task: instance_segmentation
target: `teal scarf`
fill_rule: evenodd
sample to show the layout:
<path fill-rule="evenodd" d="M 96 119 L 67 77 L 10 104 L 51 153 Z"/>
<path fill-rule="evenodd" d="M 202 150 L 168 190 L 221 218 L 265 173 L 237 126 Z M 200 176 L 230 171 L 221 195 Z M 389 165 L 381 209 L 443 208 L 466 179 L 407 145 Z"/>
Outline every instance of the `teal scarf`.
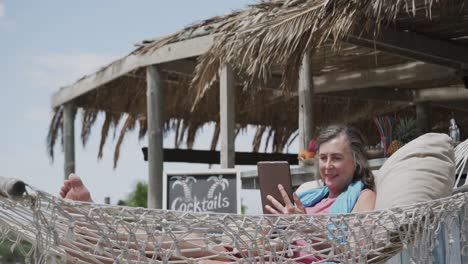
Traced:
<path fill-rule="evenodd" d="M 330 208 L 330 213 L 334 214 L 341 213 L 350 213 L 353 209 L 359 197 L 360 193 L 364 187 L 363 182 L 359 180 L 351 183 L 346 190 L 340 194 Z M 305 207 L 309 207 L 314 205 L 319 202 L 328 195 L 330 189 L 326 186 L 323 187 L 312 189 L 306 191 L 297 195 Z M 329 225 L 328 228 L 332 229 L 336 226 L 332 225 Z M 336 262 L 324 262 L 324 264 L 332 264 Z M 339 238 L 340 242 L 344 242 L 344 238 Z M 346 229 L 346 227 L 342 226 L 341 229 Z M 328 237 L 333 237 L 330 233 Z"/>
<path fill-rule="evenodd" d="M 339 213 L 350 213 L 354 207 L 364 186 L 363 182 L 359 180 L 351 183 L 346 190 L 339 195 L 336 200 L 332 205 L 330 209 L 330 213 L 334 214 Z M 297 195 L 305 207 L 309 207 L 314 205 L 319 202 L 328 195 L 330 189 L 326 186 L 322 186 L 324 187 L 313 189 L 307 190 Z"/>

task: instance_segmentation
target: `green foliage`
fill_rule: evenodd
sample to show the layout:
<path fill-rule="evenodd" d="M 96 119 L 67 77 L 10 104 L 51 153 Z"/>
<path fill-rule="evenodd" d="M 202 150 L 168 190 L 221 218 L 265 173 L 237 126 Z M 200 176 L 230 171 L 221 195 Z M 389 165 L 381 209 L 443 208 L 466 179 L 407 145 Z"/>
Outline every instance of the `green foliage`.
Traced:
<path fill-rule="evenodd" d="M 126 206 L 138 207 L 142 207 L 147 208 L 147 206 L 148 184 L 143 182 L 138 182 L 133 192 L 129 194 L 129 195 L 125 201 Z"/>
<path fill-rule="evenodd" d="M 417 125 L 417 123 L 415 119 L 411 118 L 404 118 L 400 119 L 395 128 L 394 138 L 405 144 L 416 138 L 421 135 L 421 132 Z"/>
<path fill-rule="evenodd" d="M 26 263 L 28 262 L 25 257 L 20 252 L 18 248 L 16 248 L 12 253 L 11 248 L 13 244 L 14 243 L 7 240 L 0 244 L 0 263 Z M 25 241 L 21 241 L 19 246 L 17 247 L 21 247 L 27 252 L 32 249 L 30 248 L 33 246 L 29 243 Z"/>
<path fill-rule="evenodd" d="M 244 204 L 241 204 L 241 214 L 245 215 L 243 214 L 245 214 L 248 207 Z"/>

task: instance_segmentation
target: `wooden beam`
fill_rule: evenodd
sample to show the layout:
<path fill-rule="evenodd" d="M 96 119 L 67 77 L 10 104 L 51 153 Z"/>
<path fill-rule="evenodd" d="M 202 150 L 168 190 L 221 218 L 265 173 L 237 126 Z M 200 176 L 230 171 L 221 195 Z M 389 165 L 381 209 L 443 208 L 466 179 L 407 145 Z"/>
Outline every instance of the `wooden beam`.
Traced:
<path fill-rule="evenodd" d="M 198 56 L 207 51 L 212 44 L 215 35 L 208 35 L 165 45 L 160 48 L 142 55 L 131 54 L 114 62 L 95 73 L 85 77 L 79 80 L 74 84 L 62 88 L 52 96 L 52 107 L 56 107 L 74 99 L 115 79 L 141 67 L 149 65 L 163 63 Z M 468 65 L 468 48 L 446 41 L 437 40 L 413 33 L 391 30 L 384 30 L 375 41 L 370 35 L 350 35 L 347 40 L 351 43 L 381 50 L 423 61 L 447 66 L 456 69 L 460 69 Z M 358 78 L 353 78 L 353 74 L 348 75 L 351 82 L 348 89 L 352 89 L 358 87 L 374 87 L 379 85 L 371 84 L 365 85 L 365 79 L 372 79 L 373 72 L 369 71 L 355 76 Z M 329 82 L 329 80 L 339 80 L 328 88 L 330 90 L 338 90 L 344 87 L 345 78 L 337 79 L 330 75 L 323 78 L 317 77 L 316 88 L 318 93 L 321 89 L 320 82 Z M 393 78 L 381 78 L 387 82 L 393 81 L 397 84 L 403 80 L 398 75 Z M 420 74 L 421 78 L 432 78 L 436 77 Z M 408 81 L 411 76 L 403 74 L 401 76 L 407 76 Z"/>
<path fill-rule="evenodd" d="M 220 125 L 221 147 L 221 168 L 234 168 L 235 162 L 235 75 L 231 65 L 224 65 L 219 72 L 220 92 Z"/>
<path fill-rule="evenodd" d="M 148 141 L 149 152 L 148 150 L 148 158 L 149 162 L 148 167 L 148 208 L 162 208 L 162 197 L 163 157 L 163 130 L 164 126 L 163 115 L 163 90 L 161 81 L 157 66 L 147 66 L 147 103 Z"/>
<path fill-rule="evenodd" d="M 220 151 L 197 150 L 181 149 L 164 149 L 164 161 L 167 162 L 201 163 L 206 164 L 220 164 Z M 260 161 L 288 161 L 292 165 L 297 165 L 298 163 L 297 154 L 271 153 L 238 152 L 235 152 L 235 165 L 256 165 Z M 143 147 L 142 149 L 144 160 L 147 161 L 147 147 Z"/>
<path fill-rule="evenodd" d="M 185 149 L 171 149 L 165 148 L 163 151 L 164 162 L 198 163 L 205 164 L 220 164 L 220 151 L 201 150 Z M 288 161 L 290 165 L 298 165 L 297 154 L 283 153 L 269 153 L 247 152 L 235 152 L 235 165 L 255 165 L 260 161 Z M 380 153 L 368 152 L 367 155 L 368 158 L 383 157 L 383 151 Z M 148 147 L 142 147 L 143 160 L 148 161 Z"/>
<path fill-rule="evenodd" d="M 462 85 L 454 85 L 456 86 L 415 89 L 408 89 L 402 88 L 402 89 L 386 87 L 379 87 L 365 88 L 350 90 L 315 93 L 324 96 L 366 100 L 381 101 L 392 101 L 413 102 L 417 103 L 422 102 L 449 102 L 459 100 L 468 100 L 468 90 Z M 297 94 L 292 94 L 293 96 L 297 96 Z M 277 95 L 281 97 L 281 94 Z"/>
<path fill-rule="evenodd" d="M 74 132 L 75 128 L 74 123 L 75 125 L 76 107 L 72 103 L 68 103 L 64 105 L 64 133 L 63 137 L 64 145 L 64 179 L 68 179 L 69 175 L 76 172 L 75 163 L 75 134 Z"/>
<path fill-rule="evenodd" d="M 446 67 L 418 62 L 412 62 L 412 63 L 382 68 L 371 69 L 364 71 L 336 74 L 330 74 L 314 77 L 315 93 L 325 93 L 329 92 L 351 90 L 376 87 L 395 87 L 407 85 L 413 83 L 421 82 L 431 80 L 443 79 L 455 76 L 455 70 Z"/>
<path fill-rule="evenodd" d="M 414 97 L 413 94 L 414 94 L 413 89 L 400 89 L 384 87 L 375 87 L 373 88 L 367 88 L 352 90 L 331 92 L 325 93 L 321 93 L 321 95 L 333 97 L 346 98 L 365 100 L 382 101 L 403 101 L 412 102 Z"/>
<path fill-rule="evenodd" d="M 441 102 L 444 101 L 448 101 L 468 99 L 468 89 L 465 88 L 464 85 L 456 85 L 454 86 L 446 87 L 442 87 L 427 89 L 421 89 L 415 90 L 414 95 L 414 101 L 417 102 L 437 101 Z"/>
<path fill-rule="evenodd" d="M 349 35 L 345 41 L 357 45 L 379 50 L 425 62 L 441 65 L 459 70 L 468 68 L 468 47 L 465 45 L 461 45 L 448 41 L 431 38 L 417 33 L 391 29 L 383 29 L 375 39 L 372 34 L 364 33 L 360 35 Z"/>
<path fill-rule="evenodd" d="M 442 66 L 418 62 L 412 62 L 410 63 L 389 67 L 370 69 L 366 71 L 343 73 L 338 74 L 334 73 L 313 77 L 314 81 L 314 93 L 318 95 L 327 96 L 349 98 L 358 98 L 371 100 L 400 101 L 426 100 L 432 93 L 433 88 L 421 89 L 416 89 L 394 88 L 420 82 L 426 82 L 430 80 L 436 80 L 452 78 L 455 76 L 455 70 Z M 455 94 L 444 88 L 441 90 L 435 89 L 437 97 L 444 98 L 448 98 L 456 96 L 463 96 L 468 95 L 468 90 L 463 89 Z M 270 89 L 278 89 L 281 82 L 281 78 L 277 76 L 273 76 L 268 82 L 266 86 Z"/>
<path fill-rule="evenodd" d="M 418 62 L 412 62 L 390 67 L 383 67 L 360 72 L 340 73 L 331 73 L 320 76 L 313 76 L 314 84 L 314 94 L 324 95 L 334 97 L 350 98 L 367 100 L 388 101 L 412 101 L 415 97 L 415 93 L 413 89 L 402 89 L 394 88 L 416 82 L 449 78 L 455 76 L 455 70 L 442 66 Z M 196 65 L 196 61 L 192 59 L 185 59 L 157 65 L 162 70 L 175 71 L 187 74 L 193 74 Z M 268 89 L 278 89 L 281 82 L 281 78 L 277 76 L 273 76 L 268 80 L 267 85 Z M 444 88 L 442 98 L 459 96 L 465 94 L 468 96 L 468 90 L 460 86 L 461 90 L 458 94 L 453 94 Z M 416 90 L 416 94 L 422 91 L 421 96 L 426 96 L 431 93 L 432 88 Z"/>
<path fill-rule="evenodd" d="M 460 111 L 468 112 L 468 99 L 463 100 L 463 99 L 461 100 L 452 101 L 438 102 L 432 102 L 431 105 L 436 105 L 445 108 L 447 108 Z"/>
<path fill-rule="evenodd" d="M 158 64 L 158 68 L 162 71 L 175 72 L 190 75 L 194 74 L 196 66 L 197 66 L 197 62 L 195 58 L 187 58 L 189 59 L 184 59 Z"/>
<path fill-rule="evenodd" d="M 349 91 L 352 93 L 359 89 L 363 89 L 381 87 L 389 87 L 393 88 L 426 81 L 437 80 L 452 78 L 456 75 L 456 71 L 447 67 L 419 62 L 411 62 L 394 66 L 371 69 L 363 71 L 358 71 L 346 73 L 333 73 L 317 76 L 313 76 L 314 84 L 314 93 L 319 94 L 332 93 L 342 91 Z M 278 76 L 274 76 L 267 81 L 266 87 L 270 89 L 278 89 L 282 78 Z"/>
<path fill-rule="evenodd" d="M 315 93 L 319 93 L 348 90 L 352 90 L 373 87 L 380 87 L 389 86 L 393 87 L 419 81 L 442 79 L 452 76 L 456 74 L 455 70 L 445 67 L 418 62 L 411 63 L 390 67 L 371 69 L 365 71 L 345 73 L 333 73 L 320 76 L 314 76 Z M 113 63 L 105 68 L 94 74 L 84 78 L 73 85 L 62 88 L 52 96 L 52 106 L 56 107 L 67 101 L 69 101 L 94 89 L 139 67 L 135 61 L 133 66 L 130 65 L 133 57 L 129 56 Z M 197 63 L 190 59 L 182 59 L 180 60 L 165 62 L 160 66 L 160 70 L 178 71 L 188 74 L 192 74 Z M 271 88 L 277 88 L 282 80 L 278 77 L 273 77 L 268 82 L 267 86 Z"/>
<path fill-rule="evenodd" d="M 206 52 L 211 47 L 215 35 L 208 35 L 168 44 L 158 49 L 153 50 L 141 55 L 139 54 L 131 54 L 125 57 L 115 61 L 98 71 L 79 80 L 75 83 L 69 86 L 63 87 L 52 96 L 51 103 L 52 107 L 56 107 L 61 105 L 97 88 L 130 72 L 142 67 L 150 65 L 157 64 L 198 56 Z"/>
<path fill-rule="evenodd" d="M 299 150 L 307 150 L 309 141 L 313 138 L 314 132 L 314 119 L 313 106 L 314 84 L 311 64 L 309 54 L 310 53 L 306 52 L 303 57 L 299 75 L 298 92 L 298 97 L 299 105 L 298 109 L 299 113 L 298 112 L 299 140 Z"/>

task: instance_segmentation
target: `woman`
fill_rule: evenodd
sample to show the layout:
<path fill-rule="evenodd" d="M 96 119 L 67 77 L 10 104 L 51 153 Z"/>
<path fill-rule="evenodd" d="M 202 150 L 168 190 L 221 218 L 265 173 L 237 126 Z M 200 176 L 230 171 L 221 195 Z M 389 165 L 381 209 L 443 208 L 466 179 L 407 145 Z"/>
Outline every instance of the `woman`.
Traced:
<path fill-rule="evenodd" d="M 277 186 L 284 200 L 282 203 L 269 196 L 267 197 L 275 207 L 266 206 L 267 210 L 274 214 L 313 214 L 344 213 L 373 210 L 375 203 L 374 178 L 367 161 L 365 153 L 365 142 L 363 137 L 357 129 L 344 125 L 334 125 L 323 129 L 317 138 L 320 174 L 325 186 L 321 188 L 307 191 L 298 195 L 294 193 L 293 198 L 296 205 L 294 205 L 281 185 Z M 92 201 L 90 194 L 79 178 L 72 175 L 69 180 L 65 181 L 60 193 L 63 198 L 85 201 Z M 302 257 L 302 262 L 309 263 L 318 259 L 307 258 L 305 252 L 296 252 L 294 257 Z M 217 263 L 217 261 L 207 260 L 203 263 Z M 298 240 L 296 244 L 301 245 L 304 241 Z"/>
<path fill-rule="evenodd" d="M 356 212 L 373 210 L 375 205 L 376 194 L 374 190 L 374 177 L 369 167 L 365 153 L 365 142 L 361 133 L 356 129 L 350 126 L 342 125 L 332 125 L 322 130 L 317 139 L 320 175 L 324 184 L 324 187 L 303 192 L 299 194 L 294 193 L 293 197 L 295 205 L 291 202 L 283 187 L 279 184 L 278 188 L 284 200 L 282 204 L 271 196 L 266 196 L 276 208 L 267 205 L 265 206 L 267 210 L 273 214 L 319 214 Z M 303 263 L 311 263 L 315 261 L 319 261 L 322 259 L 315 257 L 309 257 L 307 252 L 294 252 L 294 258 Z M 298 240 L 294 242 L 301 247 L 307 244 L 304 240 Z M 322 245 L 321 249 L 328 246 Z"/>
<path fill-rule="evenodd" d="M 291 202 L 282 186 L 277 186 L 284 200 L 282 203 L 270 196 L 266 197 L 271 201 L 275 208 L 266 205 L 266 209 L 273 214 L 309 214 L 346 213 L 373 210 L 375 205 L 374 177 L 366 159 L 364 138 L 358 130 L 350 126 L 344 125 L 332 125 L 322 130 L 317 139 L 320 175 L 325 186 L 321 188 L 302 193 L 298 195 L 294 193 L 293 198 L 296 205 Z M 351 200 L 351 208 L 342 208 L 341 211 L 329 211 L 340 196 L 344 200 L 344 195 L 351 191 L 349 185 L 360 191 L 356 194 L 349 194 L 347 198 Z"/>

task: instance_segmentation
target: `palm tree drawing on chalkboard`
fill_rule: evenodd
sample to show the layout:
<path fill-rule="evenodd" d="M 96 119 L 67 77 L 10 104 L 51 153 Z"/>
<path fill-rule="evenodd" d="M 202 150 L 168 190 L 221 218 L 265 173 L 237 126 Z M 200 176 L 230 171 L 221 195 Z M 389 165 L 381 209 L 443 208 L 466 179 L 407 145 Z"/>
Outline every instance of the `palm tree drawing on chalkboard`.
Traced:
<path fill-rule="evenodd" d="M 207 196 L 207 198 L 212 199 L 214 195 L 214 192 L 219 185 L 221 187 L 223 191 L 227 188 L 225 187 L 229 187 L 229 183 L 227 179 L 223 178 L 222 174 L 218 176 L 212 176 L 207 179 L 207 181 L 214 181 L 213 185 L 212 185 L 208 191 Z"/>
<path fill-rule="evenodd" d="M 172 176 L 177 180 L 172 184 L 171 188 L 173 189 L 176 187 L 174 186 L 180 185 L 182 186 L 185 200 L 185 202 L 189 202 L 192 201 L 192 197 L 191 193 L 190 182 L 193 181 L 194 183 L 197 182 L 196 178 L 195 178 L 191 176 Z"/>

